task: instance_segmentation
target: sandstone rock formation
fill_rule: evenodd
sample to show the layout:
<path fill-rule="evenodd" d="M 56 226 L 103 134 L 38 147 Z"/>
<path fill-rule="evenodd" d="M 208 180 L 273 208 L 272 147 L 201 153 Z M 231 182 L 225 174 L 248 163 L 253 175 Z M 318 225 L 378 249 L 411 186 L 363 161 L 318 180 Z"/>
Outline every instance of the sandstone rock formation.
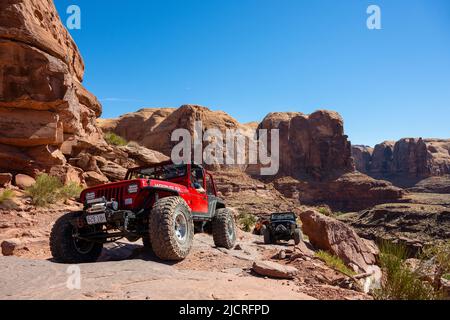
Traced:
<path fill-rule="evenodd" d="M 95 119 L 101 114 L 102 108 L 97 99 L 82 86 L 84 65 L 77 47 L 69 34 L 62 24 L 52 0 L 5 0 L 0 3 L 0 169 L 9 172 L 23 172 L 34 176 L 39 171 L 47 170 L 54 165 L 65 165 L 66 161 L 59 150 L 64 141 L 82 138 L 93 142 L 102 140 L 100 131 L 96 126 Z"/>
<path fill-rule="evenodd" d="M 318 181 L 337 176 L 354 170 L 354 165 L 351 156 L 351 145 L 344 134 L 343 121 L 341 117 L 337 112 L 321 110 L 308 115 L 297 113 L 284 113 L 278 112 L 267 115 L 258 128 L 270 130 L 273 129 L 279 129 L 280 141 L 280 172 L 281 174 L 303 179 L 313 179 Z"/>
<path fill-rule="evenodd" d="M 365 174 L 369 173 L 371 160 L 374 149 L 370 147 L 366 146 L 358 145 L 353 145 L 352 148 L 352 155 L 355 161 L 355 164 L 356 170 L 360 172 Z"/>
<path fill-rule="evenodd" d="M 312 205 L 326 203 L 335 210 L 357 210 L 390 200 L 394 201 L 402 196 L 402 191 L 383 181 L 377 181 L 362 174 L 356 174 L 349 141 L 344 133 L 342 118 L 336 112 L 320 110 L 310 115 L 298 113 L 272 113 L 265 118 L 258 128 L 267 129 L 280 129 L 280 173 L 273 181 L 275 188 L 287 197 L 299 200 L 302 203 Z"/>
<path fill-rule="evenodd" d="M 376 257 L 378 250 L 374 244 L 370 243 L 365 240 L 360 238 L 352 228 L 342 222 L 312 210 L 301 212 L 300 216 L 303 231 L 308 237 L 311 244 L 317 248 L 327 251 L 341 258 L 345 263 L 356 271 L 363 272 L 368 272 L 370 267 L 376 263 Z"/>
<path fill-rule="evenodd" d="M 158 152 L 144 148 L 144 147 L 134 144 L 118 147 L 105 144 L 92 144 L 84 140 L 80 140 L 78 144 L 71 149 L 66 155 L 69 164 L 74 167 L 82 170 L 81 173 L 88 186 L 92 186 L 110 181 L 118 181 L 124 179 L 128 168 L 149 165 L 168 160 L 169 158 Z"/>
<path fill-rule="evenodd" d="M 415 252 L 427 244 L 439 239 L 446 240 L 450 239 L 450 207 L 442 205 L 418 203 L 400 203 L 396 204 L 382 204 L 366 210 L 361 211 L 353 220 L 351 224 L 361 237 L 378 241 L 383 239 L 403 243 L 411 249 L 411 252 Z"/>
<path fill-rule="evenodd" d="M 194 136 L 194 124 L 197 120 L 202 122 L 202 134 L 207 130 L 212 128 L 217 129 L 225 136 L 227 130 L 240 130 L 245 136 L 253 138 L 251 130 L 252 125 L 247 126 L 239 124 L 238 122 L 226 113 L 221 111 L 213 111 L 205 107 L 194 105 L 184 105 L 177 109 L 169 108 L 162 108 L 142 109 L 134 113 L 126 114 L 117 119 L 101 119 L 97 122 L 104 132 L 114 132 L 129 141 L 135 141 L 150 149 L 156 150 L 170 157 L 173 148 L 179 141 L 171 141 L 172 133 L 177 129 L 187 129 L 193 138 Z M 209 142 L 203 142 L 203 149 Z"/>
<path fill-rule="evenodd" d="M 405 138 L 396 142 L 388 141 L 376 145 L 371 155 L 369 149 L 364 150 L 364 156 L 360 156 L 361 152 L 361 148 L 357 146 L 353 146 L 353 154 L 358 170 L 378 179 L 385 179 L 391 181 L 395 184 L 404 187 L 410 187 L 422 180 L 431 177 L 438 177 L 450 174 L 450 139 L 433 139 L 411 138 Z"/>
<path fill-rule="evenodd" d="M 395 187 L 390 183 L 382 180 L 376 180 L 360 173 L 354 172 L 344 174 L 336 179 L 319 182 L 298 180 L 287 177 L 279 178 L 274 181 L 274 187 L 284 195 L 290 198 L 298 199 L 302 204 L 313 205 L 328 204 L 333 210 L 340 211 L 352 211 L 365 209 L 380 203 L 390 202 L 394 202 L 401 198 L 404 193 L 402 189 Z"/>
<path fill-rule="evenodd" d="M 98 119 L 99 126 L 106 132 L 113 132 L 129 140 L 138 142 L 152 149 L 159 151 L 169 156 L 172 148 L 177 142 L 170 142 L 173 130 L 180 128 L 188 129 L 192 134 L 194 122 L 200 119 L 204 126 L 203 130 L 210 128 L 218 128 L 222 133 L 229 129 L 239 129 L 249 140 L 254 138 L 255 129 L 268 129 L 268 148 L 270 153 L 271 139 L 270 130 L 279 129 L 280 155 L 280 170 L 276 176 L 260 177 L 260 165 L 237 166 L 239 172 L 231 170 L 229 166 L 214 166 L 209 169 L 221 169 L 215 174 L 226 179 L 217 179 L 220 191 L 228 197 L 237 190 L 247 190 L 246 181 L 252 180 L 246 174 L 256 179 L 262 179 L 262 183 L 249 183 L 256 186 L 255 196 L 248 196 L 255 199 L 262 196 L 273 188 L 264 186 L 273 186 L 285 196 L 292 199 L 282 201 L 287 203 L 292 207 L 293 203 L 303 202 L 307 204 L 330 203 L 334 209 L 359 210 L 388 200 L 393 201 L 401 196 L 402 192 L 388 183 L 375 180 L 363 175 L 353 174 L 354 168 L 349 140 L 344 134 L 342 118 L 335 112 L 322 110 L 309 115 L 298 113 L 281 112 L 269 114 L 260 124 L 252 123 L 242 125 L 223 112 L 212 111 L 204 107 L 185 105 L 178 109 L 142 109 L 135 113 L 127 114 L 117 119 Z M 268 212 L 262 208 L 258 211 Z M 254 201 L 256 205 L 262 201 Z M 229 172 L 228 177 L 225 171 Z M 230 179 L 232 175 L 235 179 Z"/>

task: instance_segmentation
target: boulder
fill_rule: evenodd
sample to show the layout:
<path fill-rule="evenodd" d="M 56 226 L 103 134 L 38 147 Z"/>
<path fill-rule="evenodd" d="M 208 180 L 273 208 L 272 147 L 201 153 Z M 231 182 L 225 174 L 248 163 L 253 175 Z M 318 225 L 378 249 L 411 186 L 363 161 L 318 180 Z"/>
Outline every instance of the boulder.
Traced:
<path fill-rule="evenodd" d="M 15 182 L 14 184 L 21 189 L 25 189 L 29 187 L 30 187 L 36 183 L 36 180 L 33 178 L 27 175 L 23 174 L 17 174 L 15 177 Z"/>
<path fill-rule="evenodd" d="M 102 173 L 111 181 L 119 181 L 124 179 L 126 175 L 127 171 L 127 169 L 116 163 L 112 161 L 107 160 L 101 157 L 97 156 L 96 159 L 99 167 Z"/>
<path fill-rule="evenodd" d="M 107 183 L 109 182 L 108 178 L 102 174 L 99 173 L 94 171 L 88 171 L 83 173 L 83 177 L 88 187 L 90 187 Z"/>
<path fill-rule="evenodd" d="M 300 218 L 302 222 L 302 227 L 303 231 L 308 237 L 311 244 L 316 248 L 327 251 L 341 258 L 346 265 L 352 268 L 357 272 L 370 272 L 371 266 L 375 265 L 377 252 L 374 245 L 369 245 L 362 239 L 358 235 L 351 227 L 333 218 L 323 215 L 318 212 L 311 210 L 300 213 Z"/>
<path fill-rule="evenodd" d="M 158 163 L 165 161 L 170 160 L 170 158 L 159 152 L 152 150 L 148 149 L 137 144 L 130 144 L 126 146 L 120 147 L 118 148 L 123 151 L 130 157 L 137 161 L 138 165 L 143 166 Z"/>
<path fill-rule="evenodd" d="M 70 165 L 61 165 L 59 166 L 54 166 L 50 169 L 49 174 L 52 176 L 58 177 L 60 180 L 62 184 L 74 183 L 78 185 L 84 185 L 83 171 Z"/>
<path fill-rule="evenodd" d="M 13 177 L 11 173 L 0 173 L 0 187 L 4 187 L 9 185 L 11 182 Z"/>
<path fill-rule="evenodd" d="M 18 239 L 10 239 L 2 241 L 1 245 L 2 254 L 5 256 L 10 256 L 14 255 L 15 251 L 19 250 L 22 246 L 22 242 Z"/>
<path fill-rule="evenodd" d="M 272 261 L 256 261 L 253 263 L 252 270 L 260 275 L 274 278 L 285 279 L 292 279 L 298 274 L 298 270 L 295 267 L 283 265 Z"/>

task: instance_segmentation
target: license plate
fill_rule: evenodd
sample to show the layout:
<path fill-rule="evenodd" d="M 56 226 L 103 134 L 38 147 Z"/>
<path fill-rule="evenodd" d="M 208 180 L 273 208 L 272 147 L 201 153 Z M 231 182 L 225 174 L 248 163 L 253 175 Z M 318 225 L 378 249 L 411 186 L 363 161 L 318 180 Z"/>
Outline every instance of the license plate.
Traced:
<path fill-rule="evenodd" d="M 103 214 L 91 215 L 86 216 L 86 220 L 89 225 L 93 225 L 106 223 L 106 216 L 103 212 Z"/>

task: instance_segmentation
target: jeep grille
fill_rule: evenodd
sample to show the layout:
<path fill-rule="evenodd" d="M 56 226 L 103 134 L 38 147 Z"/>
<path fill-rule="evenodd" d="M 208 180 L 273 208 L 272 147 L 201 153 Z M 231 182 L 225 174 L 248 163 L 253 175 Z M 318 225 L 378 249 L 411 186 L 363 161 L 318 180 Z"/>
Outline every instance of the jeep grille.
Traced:
<path fill-rule="evenodd" d="M 107 188 L 96 191 L 96 197 L 98 198 L 105 197 L 107 201 L 110 201 L 114 199 L 116 201 L 121 205 L 123 204 L 123 193 L 125 189 L 125 187 L 119 187 L 117 188 Z"/>

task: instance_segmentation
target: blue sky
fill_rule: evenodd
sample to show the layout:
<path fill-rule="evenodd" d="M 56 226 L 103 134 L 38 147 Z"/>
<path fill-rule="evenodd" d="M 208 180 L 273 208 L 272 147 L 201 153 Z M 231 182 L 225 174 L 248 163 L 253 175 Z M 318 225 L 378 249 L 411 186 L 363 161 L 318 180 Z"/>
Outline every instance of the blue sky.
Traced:
<path fill-rule="evenodd" d="M 385 140 L 394 140 L 404 137 L 429 137 L 450 138 L 450 1 L 446 0 L 218 0 L 137 0 L 133 1 L 73 0 L 54 0 L 64 22 L 67 18 L 66 8 L 73 3 L 81 8 L 82 30 L 70 30 L 79 47 L 86 65 L 84 85 L 102 101 L 104 109 L 103 117 L 114 117 L 146 107 L 177 107 L 183 104 L 198 104 L 225 111 L 241 122 L 261 121 L 267 113 L 275 111 L 295 111 L 310 113 L 318 109 L 337 110 L 345 119 L 345 130 L 352 143 L 372 145 Z M 371 4 L 380 5 L 382 14 L 382 30 L 368 30 L 366 26 L 366 9 Z"/>

